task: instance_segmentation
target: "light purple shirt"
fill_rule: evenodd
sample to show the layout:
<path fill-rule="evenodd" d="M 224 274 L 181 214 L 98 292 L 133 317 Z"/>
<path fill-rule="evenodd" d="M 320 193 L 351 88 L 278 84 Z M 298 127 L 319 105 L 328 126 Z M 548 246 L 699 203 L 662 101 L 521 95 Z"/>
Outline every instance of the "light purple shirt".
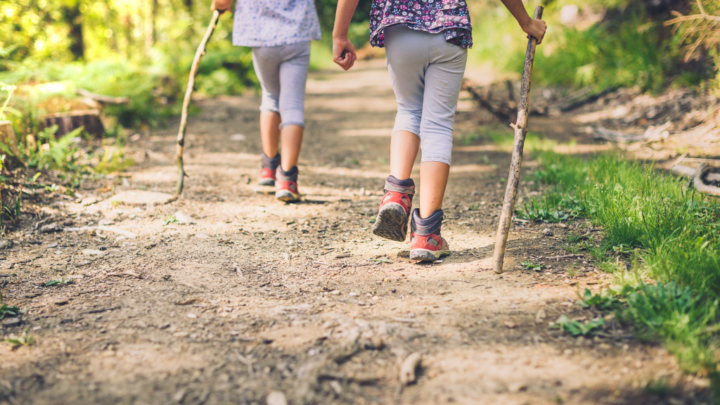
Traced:
<path fill-rule="evenodd" d="M 236 4 L 236 11 L 234 15 L 233 36 L 233 44 L 237 46 L 260 47 L 270 47 L 321 39 L 321 31 L 317 14 L 313 0 L 238 0 Z"/>

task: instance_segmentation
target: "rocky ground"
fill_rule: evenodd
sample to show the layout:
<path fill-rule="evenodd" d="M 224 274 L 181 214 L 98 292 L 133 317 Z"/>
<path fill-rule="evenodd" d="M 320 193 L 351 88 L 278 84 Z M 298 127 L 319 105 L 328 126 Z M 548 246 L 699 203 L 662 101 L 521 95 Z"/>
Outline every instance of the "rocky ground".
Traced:
<path fill-rule="evenodd" d="M 0 404 L 237 404 L 372 403 L 613 404 L 708 404 L 707 380 L 681 374 L 672 356 L 660 345 L 635 341 L 631 331 L 610 316 L 577 306 L 577 291 L 599 289 L 613 280 L 582 257 L 564 251 L 569 233 L 597 241 L 602 232 L 580 221 L 555 225 L 514 222 L 504 274 L 491 272 L 492 248 L 509 162 L 509 150 L 472 135 L 495 129 L 464 95 L 457 118 L 453 165 L 445 205 L 446 219 L 443 232 L 455 253 L 433 264 L 414 264 L 407 259 L 408 245 L 379 239 L 369 233 L 388 170 L 389 138 L 396 107 L 383 62 L 371 60 L 350 72 L 315 72 L 308 83 L 307 134 L 299 173 L 304 202 L 286 205 L 253 190 L 259 166 L 258 98 L 226 97 L 199 102 L 202 112 L 189 120 L 186 191 L 180 200 L 166 204 L 127 205 L 106 199 L 114 193 L 131 190 L 173 193 L 175 181 L 174 138 L 177 122 L 169 122 L 166 130 L 131 137 L 128 149 L 139 161 L 126 175 L 83 185 L 84 202 L 58 198 L 22 221 L 22 227 L 9 234 L 0 251 L 0 288 L 6 304 L 19 306 L 25 313 L 1 321 L 0 337 L 32 337 L 34 345 L 0 345 Z M 554 117 L 531 119 L 530 130 L 560 143 L 577 142 L 557 148 L 571 153 L 585 153 L 602 148 L 590 136 L 575 138 L 577 123 Z M 583 321 L 606 315 L 606 328 L 591 336 L 575 338 L 548 326 L 562 315 Z M 400 365 L 415 352 L 421 357 L 415 380 L 406 385 Z M 520 198 L 525 200 L 539 191 L 525 182 Z M 525 163 L 526 173 L 537 167 L 531 159 Z M 64 285 L 65 269 L 74 282 Z M 44 286 L 51 279 L 61 280 L 57 286 Z M 526 270 L 528 263 L 545 267 Z"/>

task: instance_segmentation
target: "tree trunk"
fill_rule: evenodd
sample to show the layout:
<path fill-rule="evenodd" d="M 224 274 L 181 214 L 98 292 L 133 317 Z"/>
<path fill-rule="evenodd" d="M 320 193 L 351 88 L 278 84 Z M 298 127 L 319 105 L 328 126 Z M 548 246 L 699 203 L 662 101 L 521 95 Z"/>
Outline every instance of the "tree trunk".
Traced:
<path fill-rule="evenodd" d="M 80 10 L 80 1 L 79 0 L 67 5 L 64 9 L 64 18 L 70 27 L 70 31 L 68 35 L 71 41 L 70 50 L 75 60 L 84 60 L 84 54 L 83 23 L 83 18 L 82 13 Z"/>
<path fill-rule="evenodd" d="M 45 126 L 49 128 L 55 125 L 59 126 L 54 136 L 59 137 L 68 133 L 82 126 L 86 132 L 98 138 L 102 138 L 105 134 L 105 129 L 100 119 L 98 110 L 85 110 L 81 111 L 76 111 L 65 113 L 52 114 L 45 117 Z"/>
<path fill-rule="evenodd" d="M 10 121 L 0 121 L 0 146 L 0 156 L 5 156 L 3 165 L 4 165 L 11 169 L 21 166 L 25 166 L 18 148 L 15 134 Z"/>

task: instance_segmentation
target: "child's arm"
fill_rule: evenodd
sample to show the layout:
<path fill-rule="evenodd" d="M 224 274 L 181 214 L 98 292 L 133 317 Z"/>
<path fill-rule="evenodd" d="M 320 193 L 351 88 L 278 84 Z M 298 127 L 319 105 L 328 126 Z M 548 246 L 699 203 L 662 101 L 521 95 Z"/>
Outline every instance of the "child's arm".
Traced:
<path fill-rule="evenodd" d="M 337 8 L 334 28 L 333 33 L 333 61 L 345 70 L 349 69 L 353 66 L 356 59 L 356 55 L 354 47 L 347 37 L 348 30 L 354 13 L 357 7 L 359 0 L 339 0 Z"/>
<path fill-rule="evenodd" d="M 224 11 L 230 10 L 232 4 L 232 0 L 212 0 L 211 6 L 211 10 L 213 11 L 217 10 L 221 13 L 226 12 Z"/>
<path fill-rule="evenodd" d="M 538 46 L 541 43 L 547 28 L 546 23 L 542 20 L 534 19 L 530 17 L 525 9 L 521 0 L 501 0 L 502 2 L 515 18 L 518 22 L 524 32 L 536 38 Z"/>

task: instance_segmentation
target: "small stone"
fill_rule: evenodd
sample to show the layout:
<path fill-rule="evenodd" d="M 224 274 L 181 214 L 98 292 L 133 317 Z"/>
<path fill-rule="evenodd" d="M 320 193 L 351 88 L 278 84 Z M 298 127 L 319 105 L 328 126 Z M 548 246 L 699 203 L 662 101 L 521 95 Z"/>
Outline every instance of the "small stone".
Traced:
<path fill-rule="evenodd" d="M 271 391 L 266 400 L 267 405 L 287 405 L 287 400 L 285 396 L 282 392 L 278 391 Z"/>
<path fill-rule="evenodd" d="M 14 327 L 19 325 L 22 323 L 21 319 L 14 317 L 10 318 L 7 318 L 3 320 L 2 325 L 5 327 Z"/>
<path fill-rule="evenodd" d="M 187 316 L 189 318 L 193 319 L 197 318 L 197 315 L 192 313 L 188 313 Z"/>
<path fill-rule="evenodd" d="M 176 223 L 181 224 L 195 224 L 196 222 L 193 218 L 185 214 L 181 211 L 179 211 L 174 214 L 174 217 L 176 221 Z"/>
<path fill-rule="evenodd" d="M 0 250 L 11 248 L 13 245 L 13 240 L 9 239 L 0 239 Z"/>
<path fill-rule="evenodd" d="M 101 226 L 109 226 L 114 224 L 113 220 L 106 218 L 105 218 L 98 221 L 98 225 Z"/>
<path fill-rule="evenodd" d="M 504 324 L 508 329 L 512 329 L 516 327 L 516 324 L 510 321 L 505 321 Z"/>
<path fill-rule="evenodd" d="M 379 336 L 374 336 L 371 338 L 371 342 L 374 349 L 378 350 L 383 348 L 384 346 L 384 344 L 383 339 Z"/>
<path fill-rule="evenodd" d="M 40 227 L 40 232 L 43 233 L 52 233 L 59 232 L 63 230 L 62 226 L 56 223 L 51 223 Z"/>
<path fill-rule="evenodd" d="M 99 250 L 93 249 L 85 249 L 81 252 L 83 255 L 96 256 L 104 255 L 104 252 Z"/>
<path fill-rule="evenodd" d="M 197 237 L 203 239 L 208 239 L 209 237 L 210 236 L 204 233 L 199 233 L 195 235 Z"/>
<path fill-rule="evenodd" d="M 540 309 L 536 314 L 535 321 L 537 323 L 543 323 L 544 320 L 546 316 L 546 313 L 544 309 Z"/>
<path fill-rule="evenodd" d="M 53 303 L 56 305 L 61 306 L 65 305 L 69 303 L 69 300 L 64 298 L 62 298 L 57 300 Z"/>
<path fill-rule="evenodd" d="M 553 236 L 554 234 L 552 230 L 548 228 L 545 228 L 542 232 L 544 236 L 549 237 Z"/>
<path fill-rule="evenodd" d="M 342 293 L 338 290 L 334 290 L 330 292 L 330 294 L 335 295 L 339 295 Z"/>

